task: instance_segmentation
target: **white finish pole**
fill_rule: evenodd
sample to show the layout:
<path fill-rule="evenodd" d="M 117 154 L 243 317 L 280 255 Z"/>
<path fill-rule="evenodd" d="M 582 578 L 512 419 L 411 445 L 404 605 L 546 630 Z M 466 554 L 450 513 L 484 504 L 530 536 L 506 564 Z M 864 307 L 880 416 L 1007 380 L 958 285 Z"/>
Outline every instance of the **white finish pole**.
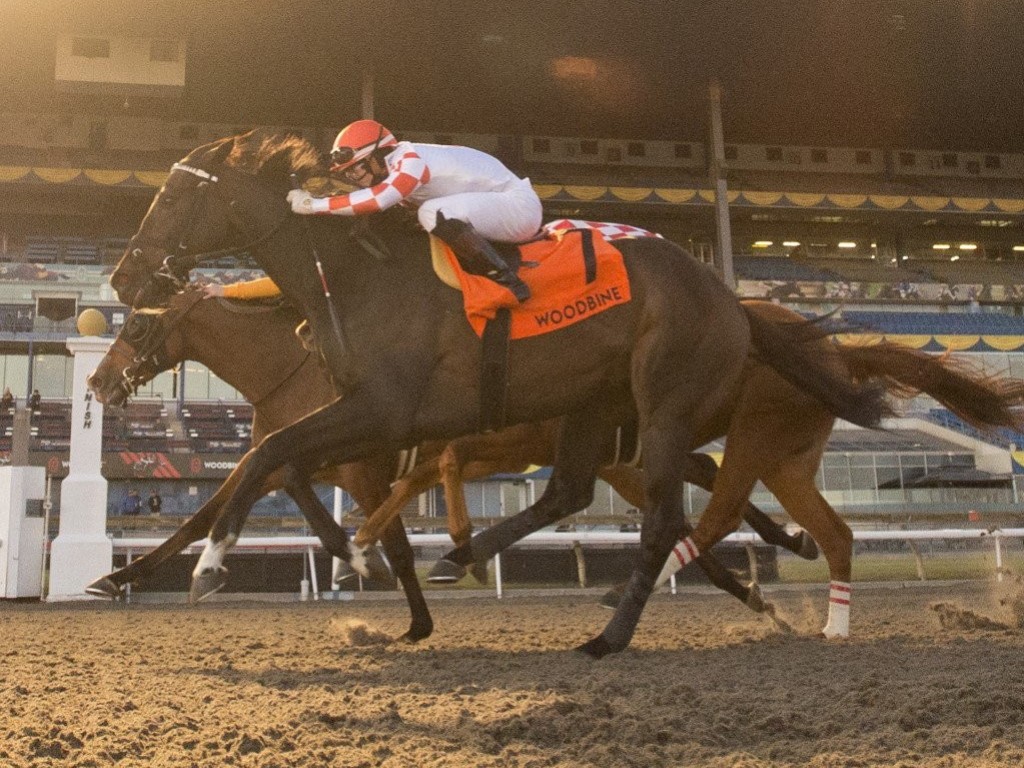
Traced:
<path fill-rule="evenodd" d="M 72 415 L 69 474 L 62 483 L 59 532 L 51 547 L 49 590 L 47 600 L 54 601 L 90 598 L 84 590 L 87 585 L 112 569 L 112 543 L 106 534 L 107 482 L 101 473 L 103 407 L 86 387 L 86 378 L 98 365 L 112 341 L 93 336 L 67 339 L 67 346 L 74 356 Z"/>

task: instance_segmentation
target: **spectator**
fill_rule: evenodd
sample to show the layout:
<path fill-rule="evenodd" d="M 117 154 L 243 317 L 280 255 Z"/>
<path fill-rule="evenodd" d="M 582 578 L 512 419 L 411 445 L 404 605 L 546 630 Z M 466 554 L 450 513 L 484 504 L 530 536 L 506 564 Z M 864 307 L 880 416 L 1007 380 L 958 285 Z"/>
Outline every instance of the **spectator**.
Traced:
<path fill-rule="evenodd" d="M 6 413 L 13 409 L 15 405 L 15 399 L 9 387 L 5 387 L 2 397 L 0 397 L 0 413 Z"/>
<path fill-rule="evenodd" d="M 161 513 L 162 505 L 162 497 L 152 488 L 150 494 L 147 500 L 147 506 L 151 515 L 158 515 Z"/>
<path fill-rule="evenodd" d="M 34 412 L 39 412 L 41 405 L 41 396 L 38 389 L 33 389 L 28 402 L 30 410 Z"/>
<path fill-rule="evenodd" d="M 122 516 L 138 516 L 141 512 L 142 505 L 140 496 L 137 490 L 131 489 L 121 502 L 120 512 Z"/>

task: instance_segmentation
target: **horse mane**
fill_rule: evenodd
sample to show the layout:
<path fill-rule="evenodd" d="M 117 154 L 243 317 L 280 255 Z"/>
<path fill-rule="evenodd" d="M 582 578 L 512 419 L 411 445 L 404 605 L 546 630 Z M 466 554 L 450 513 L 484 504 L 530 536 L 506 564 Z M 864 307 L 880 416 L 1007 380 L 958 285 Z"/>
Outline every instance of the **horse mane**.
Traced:
<path fill-rule="evenodd" d="M 233 167 L 263 178 L 288 179 L 293 173 L 303 180 L 313 176 L 326 175 L 326 163 L 323 154 L 302 136 L 260 127 L 234 138 L 233 147 L 226 161 Z"/>

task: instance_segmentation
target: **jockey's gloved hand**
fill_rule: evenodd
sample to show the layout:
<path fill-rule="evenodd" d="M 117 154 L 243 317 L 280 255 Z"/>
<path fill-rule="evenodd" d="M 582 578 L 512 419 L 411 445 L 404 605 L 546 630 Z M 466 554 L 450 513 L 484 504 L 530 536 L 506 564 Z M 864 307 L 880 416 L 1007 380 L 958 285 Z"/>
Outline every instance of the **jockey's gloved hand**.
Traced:
<path fill-rule="evenodd" d="M 295 189 L 288 192 L 287 199 L 294 213 L 303 215 L 308 214 L 329 213 L 329 203 L 327 198 L 318 198 L 314 197 L 308 192 L 302 189 Z"/>

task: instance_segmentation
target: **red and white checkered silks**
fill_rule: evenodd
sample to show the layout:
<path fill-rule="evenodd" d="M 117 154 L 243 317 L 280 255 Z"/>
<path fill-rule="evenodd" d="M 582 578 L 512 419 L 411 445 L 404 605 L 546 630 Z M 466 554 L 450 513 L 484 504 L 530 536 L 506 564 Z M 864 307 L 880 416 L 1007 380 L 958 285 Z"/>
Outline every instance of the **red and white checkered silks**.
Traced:
<path fill-rule="evenodd" d="M 663 237 L 659 234 L 642 228 L 624 224 L 571 219 L 559 219 L 543 225 L 542 229 L 545 235 L 550 238 L 556 238 L 561 234 L 568 231 L 585 229 L 594 230 L 601 234 L 604 239 L 611 240 L 626 238 L 655 237 Z"/>
<path fill-rule="evenodd" d="M 404 144 L 403 151 L 394 153 L 387 158 L 390 173 L 383 181 L 369 188 L 358 190 L 349 194 L 336 195 L 329 198 L 329 212 L 340 215 L 362 215 L 381 211 L 401 202 L 411 195 L 416 189 L 430 180 L 430 172 L 425 162 L 410 145 Z"/>

